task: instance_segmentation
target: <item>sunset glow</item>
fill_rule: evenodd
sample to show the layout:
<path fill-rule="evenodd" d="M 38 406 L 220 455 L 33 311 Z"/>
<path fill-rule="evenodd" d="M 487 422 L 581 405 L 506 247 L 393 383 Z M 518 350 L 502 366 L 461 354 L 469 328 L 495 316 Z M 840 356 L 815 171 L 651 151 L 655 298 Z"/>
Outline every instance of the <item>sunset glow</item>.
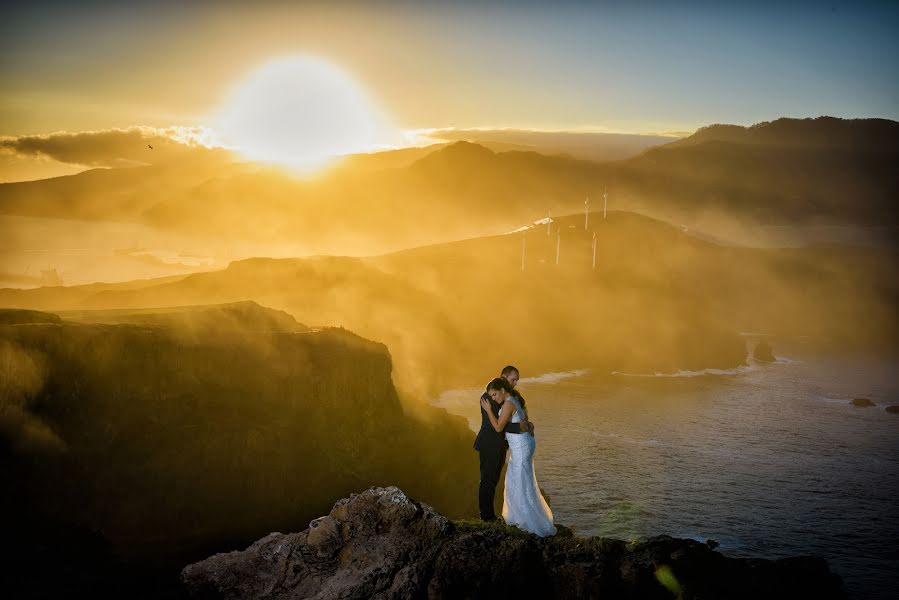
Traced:
<path fill-rule="evenodd" d="M 251 160 L 280 164 L 297 171 L 311 171 L 321 167 L 339 155 L 375 150 L 390 143 L 391 132 L 386 120 L 365 92 L 349 75 L 325 60 L 309 56 L 289 56 L 272 61 L 260 67 L 237 84 L 212 120 L 224 143 Z"/>

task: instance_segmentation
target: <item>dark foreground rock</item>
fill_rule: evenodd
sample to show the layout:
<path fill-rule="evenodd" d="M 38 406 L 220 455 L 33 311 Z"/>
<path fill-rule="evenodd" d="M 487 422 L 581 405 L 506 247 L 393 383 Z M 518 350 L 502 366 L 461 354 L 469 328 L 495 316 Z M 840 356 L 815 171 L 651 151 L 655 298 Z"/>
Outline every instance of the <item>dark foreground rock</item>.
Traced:
<path fill-rule="evenodd" d="M 272 533 L 242 551 L 218 554 L 184 568 L 180 577 L 188 593 L 195 598 L 530 598 L 728 598 L 845 598 L 841 581 L 822 558 L 802 557 L 774 560 L 728 558 L 699 542 L 662 536 L 631 543 L 613 539 L 575 536 L 564 527 L 553 538 L 540 538 L 503 525 L 450 521 L 425 504 L 413 501 L 396 487 L 373 488 L 335 503 L 331 513 L 312 522 L 307 530 L 292 534 Z"/>
<path fill-rule="evenodd" d="M 852 404 L 857 407 L 872 407 L 876 405 L 872 400 L 865 398 L 856 398 L 852 400 Z"/>
<path fill-rule="evenodd" d="M 892 405 L 885 408 L 886 412 L 895 414 L 899 414 L 899 405 Z"/>

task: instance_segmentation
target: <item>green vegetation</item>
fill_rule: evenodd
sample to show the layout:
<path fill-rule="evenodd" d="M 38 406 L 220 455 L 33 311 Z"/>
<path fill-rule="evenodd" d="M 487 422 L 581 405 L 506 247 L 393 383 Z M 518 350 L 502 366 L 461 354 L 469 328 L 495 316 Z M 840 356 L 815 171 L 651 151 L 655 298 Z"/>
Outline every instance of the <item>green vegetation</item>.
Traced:
<path fill-rule="evenodd" d="M 486 522 L 475 519 L 463 519 L 451 521 L 459 532 L 488 532 L 514 538 L 527 539 L 534 535 L 517 527 L 507 525 L 501 521 Z"/>

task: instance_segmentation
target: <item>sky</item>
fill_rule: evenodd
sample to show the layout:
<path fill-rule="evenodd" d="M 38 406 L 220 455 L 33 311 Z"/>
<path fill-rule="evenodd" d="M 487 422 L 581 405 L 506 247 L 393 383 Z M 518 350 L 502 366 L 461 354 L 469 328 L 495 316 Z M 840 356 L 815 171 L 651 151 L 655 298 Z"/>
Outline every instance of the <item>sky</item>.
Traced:
<path fill-rule="evenodd" d="M 379 2 L 120 2 L 29 2 L 6 9 L 0 28 L 0 136 L 18 136 L 131 127 L 203 126 L 236 84 L 274 57 L 307 54 L 329 60 L 352 77 L 398 129 L 501 127 L 544 130 L 582 130 L 633 133 L 689 132 L 712 123 L 750 124 L 782 117 L 877 117 L 899 120 L 899 3 L 845 2 L 724 3 L 712 2 Z"/>

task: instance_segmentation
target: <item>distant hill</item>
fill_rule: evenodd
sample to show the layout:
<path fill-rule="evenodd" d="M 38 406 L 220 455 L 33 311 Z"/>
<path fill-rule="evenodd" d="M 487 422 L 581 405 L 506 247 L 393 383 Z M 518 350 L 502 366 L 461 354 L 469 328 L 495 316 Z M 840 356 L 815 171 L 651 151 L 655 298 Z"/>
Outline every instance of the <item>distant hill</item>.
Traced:
<path fill-rule="evenodd" d="M 40 180 L 0 184 L 0 214 L 77 219 L 142 221 L 143 212 L 162 200 L 213 178 L 228 177 L 258 170 L 258 165 L 233 162 L 233 157 L 228 153 L 203 151 L 145 166 L 89 169 L 76 174 Z"/>
<path fill-rule="evenodd" d="M 628 159 L 651 147 L 669 143 L 683 136 L 679 135 L 657 135 L 564 131 L 542 131 L 507 129 L 449 129 L 435 131 L 431 137 L 453 141 L 466 141 L 483 145 L 497 151 L 512 150 L 533 151 L 547 155 L 566 155 L 572 158 L 601 162 Z M 517 148 L 498 148 L 493 146 L 497 143 L 502 143 L 520 146 Z"/>
<path fill-rule="evenodd" d="M 841 147 L 845 149 L 867 149 L 879 152 L 887 151 L 894 152 L 899 151 L 899 123 L 890 120 L 873 118 L 863 119 L 844 119 L 826 116 L 801 119 L 783 118 L 768 122 L 762 122 L 747 127 L 735 125 L 715 124 L 700 128 L 692 136 L 665 145 L 667 149 L 677 148 L 714 141 L 748 144 L 767 144 L 788 146 L 823 147 Z"/>
<path fill-rule="evenodd" d="M 421 158 L 450 145 L 453 142 L 445 142 L 423 146 L 367 153 L 347 155 L 337 162 L 330 170 L 331 176 L 341 173 L 346 174 L 370 172 L 385 169 L 392 169 L 406 167 Z M 495 152 L 520 151 L 534 151 L 537 149 L 526 145 L 500 142 L 482 142 L 478 144 Z"/>
<path fill-rule="evenodd" d="M 542 224 L 515 235 L 498 235 L 415 248 L 374 257 L 257 258 L 234 262 L 224 270 L 195 274 L 157 284 L 149 281 L 120 286 L 0 290 L 0 306 L 48 310 L 133 308 L 252 301 L 284 311 L 309 326 L 342 326 L 387 345 L 395 360 L 395 379 L 407 398 L 423 401 L 452 386 L 470 385 L 473 372 L 489 376 L 495 367 L 513 361 L 531 374 L 589 366 L 601 373 L 666 371 L 729 368 L 742 364 L 748 351 L 738 331 L 758 331 L 794 338 L 805 336 L 809 343 L 830 347 L 897 348 L 899 329 L 895 310 L 899 297 L 893 276 L 896 251 L 828 246 L 770 250 L 723 246 L 690 235 L 669 224 L 635 213 L 610 210 L 605 220 L 600 212 L 591 212 L 588 231 L 582 213 L 555 218 L 550 236 Z M 597 241 L 597 267 L 592 269 L 593 231 Z M 522 243 L 525 247 L 525 271 L 521 270 Z M 561 264 L 554 264 L 558 246 Z"/>
<path fill-rule="evenodd" d="M 617 187 L 642 200 L 655 211 L 687 217 L 705 212 L 744 218 L 747 222 L 780 223 L 824 222 L 898 225 L 896 199 L 899 191 L 899 123 L 882 119 L 861 119 L 847 120 L 822 117 L 817 119 L 782 119 L 749 127 L 717 125 L 702 129 L 688 138 L 652 149 L 622 164 L 616 173 Z"/>
<path fill-rule="evenodd" d="M 895 198 L 899 195 L 899 123 L 880 119 L 846 120 L 827 118 L 805 120 L 785 119 L 748 128 L 719 125 L 704 128 L 686 139 L 656 146 L 626 160 L 599 163 L 565 156 L 518 150 L 498 152 L 470 142 L 353 157 L 317 178 L 305 180 L 268 168 L 206 162 L 196 167 L 187 158 L 172 164 L 88 172 L 44 181 L 0 185 L 0 214 L 137 222 L 161 230 L 203 238 L 301 245 L 308 254 L 368 254 L 503 232 L 546 215 L 549 209 L 560 215 L 581 210 L 588 196 L 596 207 L 607 190 L 611 209 L 636 211 L 715 234 L 723 220 L 745 225 L 822 223 L 896 226 Z"/>
<path fill-rule="evenodd" d="M 406 148 L 348 155 L 344 157 L 333 167 L 332 172 L 353 173 L 358 173 L 405 167 L 435 151 L 448 145 L 448 143 L 435 144 L 419 147 Z"/>

